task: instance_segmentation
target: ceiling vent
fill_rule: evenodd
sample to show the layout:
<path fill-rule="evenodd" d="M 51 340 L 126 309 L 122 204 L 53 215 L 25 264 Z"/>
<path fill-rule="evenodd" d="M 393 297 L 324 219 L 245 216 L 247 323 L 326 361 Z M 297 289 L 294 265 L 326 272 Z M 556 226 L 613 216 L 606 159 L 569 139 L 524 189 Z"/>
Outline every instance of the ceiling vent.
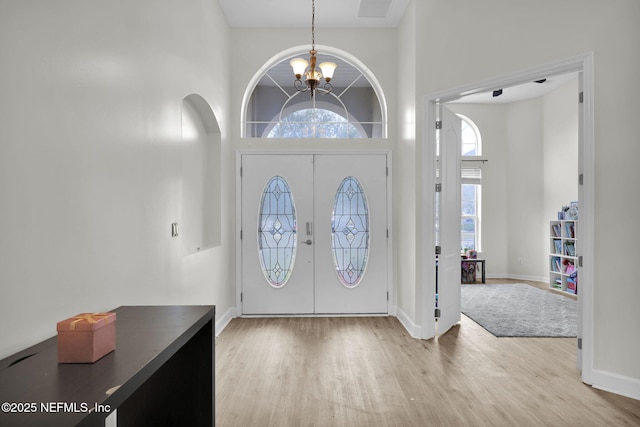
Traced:
<path fill-rule="evenodd" d="M 386 18 L 389 12 L 393 0 L 361 0 L 358 15 L 359 18 Z"/>

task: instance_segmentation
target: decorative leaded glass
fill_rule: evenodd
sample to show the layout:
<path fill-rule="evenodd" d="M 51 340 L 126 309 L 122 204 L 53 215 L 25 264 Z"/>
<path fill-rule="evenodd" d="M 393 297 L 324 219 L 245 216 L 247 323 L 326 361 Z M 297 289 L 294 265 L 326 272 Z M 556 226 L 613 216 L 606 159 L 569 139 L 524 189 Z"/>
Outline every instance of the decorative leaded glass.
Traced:
<path fill-rule="evenodd" d="M 297 242 L 296 237 L 296 216 L 295 207 L 290 188 L 286 181 L 281 176 L 274 176 L 267 184 L 263 192 L 258 218 L 258 234 L 259 256 L 263 273 L 269 284 L 277 289 L 284 286 L 291 274 L 294 265 Z"/>
<path fill-rule="evenodd" d="M 364 274 L 367 263 L 369 248 L 369 212 L 365 193 L 358 180 L 354 177 L 347 177 L 342 182 L 337 190 L 332 218 L 332 248 L 337 276 L 345 287 L 352 288 L 359 284 Z"/>

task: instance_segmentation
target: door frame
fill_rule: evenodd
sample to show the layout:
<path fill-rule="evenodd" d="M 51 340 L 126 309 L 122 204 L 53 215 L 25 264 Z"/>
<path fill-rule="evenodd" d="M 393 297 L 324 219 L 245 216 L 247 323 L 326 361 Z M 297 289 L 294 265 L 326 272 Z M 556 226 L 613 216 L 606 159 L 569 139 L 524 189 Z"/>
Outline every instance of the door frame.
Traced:
<path fill-rule="evenodd" d="M 387 315 L 395 316 L 397 312 L 394 268 L 393 260 L 394 250 L 392 204 L 393 199 L 392 188 L 393 167 L 392 149 L 377 149 L 357 150 L 353 149 L 339 150 L 271 150 L 237 149 L 236 154 L 236 168 L 235 172 L 236 182 L 236 228 L 235 232 L 236 260 L 236 271 L 235 288 L 236 314 L 241 317 L 268 317 L 259 315 L 247 315 L 243 313 L 242 294 L 242 276 L 243 260 L 241 236 L 242 228 L 242 184 L 241 167 L 243 155 L 298 155 L 302 154 L 311 155 L 344 155 L 371 154 L 386 155 L 387 159 L 386 203 L 387 207 L 387 228 L 389 235 L 387 241 L 387 286 L 389 294 Z M 311 314 L 307 315 L 290 315 L 290 317 L 330 317 L 334 315 L 322 315 Z M 341 315 L 341 317 L 350 316 L 362 316 L 358 314 L 352 315 Z"/>
<path fill-rule="evenodd" d="M 424 117 L 421 162 L 423 166 L 420 177 L 422 188 L 420 204 L 422 214 L 418 220 L 421 224 L 421 261 L 418 267 L 420 281 L 417 285 L 422 297 L 420 303 L 421 317 L 420 338 L 426 339 L 436 335 L 436 322 L 433 315 L 435 296 L 435 266 L 432 261 L 435 242 L 433 206 L 431 202 L 435 185 L 435 178 L 431 172 L 429 165 L 435 165 L 435 150 L 436 140 L 435 125 L 438 105 L 449 102 L 470 94 L 490 91 L 498 87 L 509 87 L 529 82 L 544 77 L 579 72 L 579 85 L 583 94 L 582 120 L 579 126 L 579 173 L 584 177 L 580 191 L 580 217 L 579 238 L 581 243 L 578 255 L 583 257 L 583 265 L 580 269 L 580 292 L 578 298 L 578 341 L 581 345 L 581 350 L 577 348 L 577 363 L 582 375 L 582 381 L 589 385 L 594 383 L 594 327 L 593 323 L 594 313 L 593 303 L 594 299 L 593 278 L 594 252 L 595 178 L 594 84 L 593 69 L 593 52 L 521 71 L 512 73 L 432 94 L 424 97 Z"/>

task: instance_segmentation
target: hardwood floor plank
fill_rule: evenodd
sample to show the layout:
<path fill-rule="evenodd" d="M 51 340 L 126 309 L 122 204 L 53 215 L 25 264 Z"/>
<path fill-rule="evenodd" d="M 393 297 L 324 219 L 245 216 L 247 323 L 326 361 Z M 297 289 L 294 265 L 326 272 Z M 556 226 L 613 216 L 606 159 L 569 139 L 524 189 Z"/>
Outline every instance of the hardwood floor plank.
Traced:
<path fill-rule="evenodd" d="M 216 426 L 368 426 L 605 426 L 640 426 L 640 401 L 597 390 L 583 384 L 575 367 L 575 339 L 557 338 L 496 338 L 464 315 L 462 321 L 444 336 L 426 341 L 411 338 L 395 317 L 300 318 L 240 318 L 232 320 L 216 340 Z"/>

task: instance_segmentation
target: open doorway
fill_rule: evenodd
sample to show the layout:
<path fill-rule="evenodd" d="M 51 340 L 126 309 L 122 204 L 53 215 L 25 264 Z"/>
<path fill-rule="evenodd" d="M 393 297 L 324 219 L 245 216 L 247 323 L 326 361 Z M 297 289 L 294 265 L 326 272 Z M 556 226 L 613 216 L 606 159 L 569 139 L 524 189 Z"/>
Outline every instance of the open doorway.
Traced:
<path fill-rule="evenodd" d="M 485 141 L 477 156 L 462 156 L 462 203 L 461 244 L 464 258 L 467 248 L 478 249 L 478 258 L 491 267 L 486 286 L 477 286 L 480 282 L 470 269 L 479 263 L 462 260 L 461 312 L 497 337 L 542 337 L 575 338 L 577 334 L 577 278 L 575 248 L 579 241 L 574 237 L 578 221 L 562 209 L 578 202 L 579 75 L 573 72 L 454 100 L 444 105 L 475 126 L 478 140 Z M 479 183 L 473 186 L 468 176 L 477 175 Z M 567 216 L 562 220 L 558 219 L 558 210 Z M 468 187 L 479 187 L 478 191 L 470 192 Z"/>
<path fill-rule="evenodd" d="M 568 75 L 577 75 L 580 99 L 578 134 L 578 156 L 577 177 L 574 173 L 573 182 L 580 181 L 577 200 L 580 207 L 580 225 L 576 236 L 580 242 L 579 251 L 576 255 L 583 261 L 579 266 L 580 287 L 578 301 L 578 336 L 576 341 L 577 367 L 582 370 L 583 382 L 591 383 L 593 350 L 592 346 L 593 316 L 591 307 L 592 295 L 592 267 L 584 261 L 592 259 L 593 249 L 593 229 L 592 225 L 594 208 L 593 201 L 593 111 L 592 88 L 592 55 L 587 55 L 533 69 L 500 77 L 487 81 L 440 93 L 427 97 L 426 114 L 427 122 L 433 122 L 439 105 L 452 103 L 467 96 L 488 93 L 492 95 L 494 90 L 502 89 L 502 93 L 506 95 L 508 89 L 547 78 Z M 427 132 L 425 153 L 429 153 L 436 143 L 434 134 Z M 537 252 L 548 255 L 548 244 L 541 243 Z M 428 174 L 424 174 L 425 187 L 429 188 L 431 183 Z M 429 289 L 422 294 L 426 297 L 423 307 L 428 307 Z M 540 231 L 545 228 L 541 220 L 536 225 Z M 425 240 L 428 245 L 431 241 L 427 234 Z M 518 218 L 508 218 L 509 221 L 518 221 Z M 424 253 L 429 253 L 426 246 Z M 516 256 L 516 263 L 521 256 Z"/>
<path fill-rule="evenodd" d="M 578 73 L 568 73 L 497 91 L 464 97 L 446 104 L 447 108 L 460 116 L 463 122 L 461 247 L 463 256 L 476 254 L 490 266 L 488 278 L 508 278 L 533 283 L 544 289 L 561 288 L 565 295 L 576 291 L 573 278 L 566 274 L 551 274 L 550 253 L 554 243 L 561 243 L 559 239 L 551 239 L 551 232 L 557 228 L 558 212 L 578 201 L 578 178 L 579 100 Z M 572 273 L 577 262 L 574 249 L 576 241 L 562 241 L 568 253 L 563 259 L 562 273 Z M 462 283 L 480 282 L 480 271 L 470 271 L 477 263 L 464 263 Z M 562 233 L 575 239 L 575 234 Z"/>

